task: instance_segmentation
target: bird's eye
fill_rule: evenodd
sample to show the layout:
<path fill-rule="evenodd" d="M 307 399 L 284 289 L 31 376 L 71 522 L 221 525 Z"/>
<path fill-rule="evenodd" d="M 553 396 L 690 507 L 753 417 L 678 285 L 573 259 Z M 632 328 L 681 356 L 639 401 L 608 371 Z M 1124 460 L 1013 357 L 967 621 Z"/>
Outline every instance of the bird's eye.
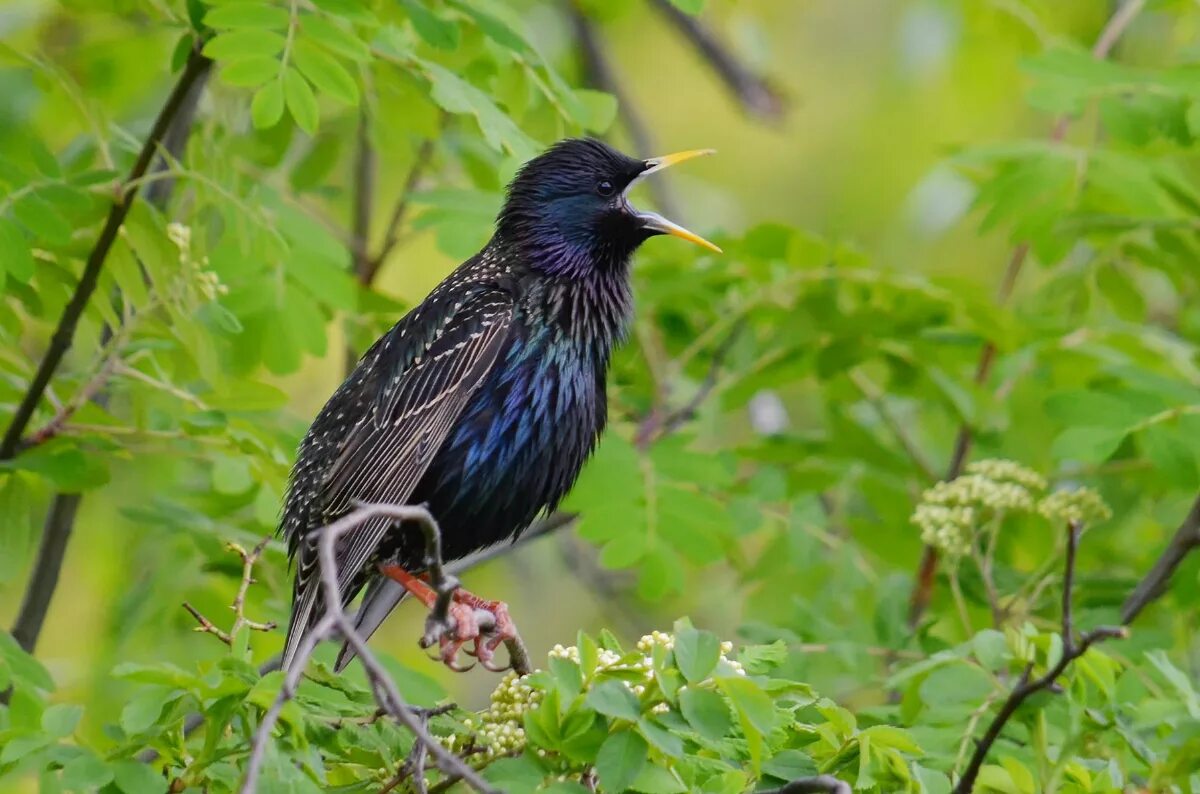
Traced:
<path fill-rule="evenodd" d="M 615 186 L 610 180 L 602 180 L 597 184 L 596 189 L 598 194 L 603 197 L 609 197 L 613 195 L 615 191 Z"/>

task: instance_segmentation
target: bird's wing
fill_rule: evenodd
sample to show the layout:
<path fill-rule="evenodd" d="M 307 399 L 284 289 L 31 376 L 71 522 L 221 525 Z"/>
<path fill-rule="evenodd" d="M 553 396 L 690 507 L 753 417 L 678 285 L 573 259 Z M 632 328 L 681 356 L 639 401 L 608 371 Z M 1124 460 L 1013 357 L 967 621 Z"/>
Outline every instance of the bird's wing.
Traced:
<path fill-rule="evenodd" d="M 366 417 L 351 430 L 326 476 L 319 497 L 324 515 L 329 521 L 351 510 L 357 502 L 405 504 L 468 401 L 491 370 L 511 331 L 514 305 L 510 292 L 488 288 L 468 297 L 445 314 L 440 325 L 416 351 L 399 340 L 384 345 L 363 363 L 379 369 L 378 394 Z M 351 598 L 360 574 L 390 526 L 390 520 L 376 518 L 345 534 L 336 545 L 339 589 L 344 600 Z M 285 658 L 295 655 L 303 629 L 315 622 L 314 606 L 319 602 L 320 583 L 317 574 L 317 552 L 314 542 L 302 542 L 298 551 L 296 595 Z"/>

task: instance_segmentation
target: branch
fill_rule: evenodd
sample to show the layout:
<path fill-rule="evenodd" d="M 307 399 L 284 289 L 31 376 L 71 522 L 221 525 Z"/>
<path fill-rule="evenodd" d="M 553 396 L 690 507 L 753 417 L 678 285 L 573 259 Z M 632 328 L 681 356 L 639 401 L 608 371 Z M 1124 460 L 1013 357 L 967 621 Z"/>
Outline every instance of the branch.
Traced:
<path fill-rule="evenodd" d="M 981 739 L 978 743 L 963 775 L 953 790 L 953 794 L 970 794 L 987 755 L 1000 736 L 1006 724 L 1025 701 L 1037 692 L 1052 690 L 1056 681 L 1076 659 L 1084 655 L 1093 644 L 1109 639 L 1128 637 L 1128 630 L 1123 627 L 1101 626 L 1076 637 L 1073 621 L 1073 598 L 1078 542 L 1083 526 L 1073 520 L 1069 525 L 1062 600 L 1062 625 L 1061 629 L 1062 651 L 1059 659 L 1044 675 L 1032 680 L 1033 662 L 1026 666 L 1013 689 Z"/>
<path fill-rule="evenodd" d="M 51 362 L 49 349 L 41 367 L 47 371 L 41 390 L 49 386 L 49 376 L 70 345 L 74 329 L 88 297 L 95 290 L 98 273 L 131 202 L 136 195 L 140 172 L 144 173 L 161 140 L 164 156 L 159 167 L 164 167 L 172 152 L 181 151 L 191 130 L 193 116 L 212 62 L 199 54 L 199 41 L 156 121 L 126 184 L 125 199 L 113 206 L 74 295 L 62 314 L 54 339 L 65 338 L 57 359 Z M 59 582 L 59 575 L 82 498 L 79 493 L 57 493 L 51 502 L 42 529 L 42 538 L 17 618 L 13 622 L 12 635 L 26 652 L 33 652 L 42 631 L 50 601 Z M 38 392 L 32 383 L 24 401 L 29 403 L 28 413 L 20 423 L 15 415 L 0 449 L 7 446 L 10 435 L 20 440 L 36 406 Z M 165 204 L 169 191 L 146 191 L 146 199 Z M 106 324 L 101 334 L 103 345 L 113 340 L 113 330 Z M 84 284 L 93 260 L 97 263 L 89 285 Z M 77 300 L 81 303 L 72 319 L 68 318 Z M 7 702 L 6 693 L 0 693 L 0 702 Z M 104 396 L 93 394 L 99 402 Z"/>
<path fill-rule="evenodd" d="M 820 775 L 818 776 L 796 779 L 779 788 L 762 791 L 758 794 L 853 794 L 850 785 L 830 775 Z"/>
<path fill-rule="evenodd" d="M 867 376 L 857 369 L 849 371 L 849 378 L 860 391 L 882 421 L 891 432 L 915 468 L 930 482 L 936 482 L 938 478 L 932 466 L 926 459 L 918 446 L 901 422 L 891 412 L 880 390 Z"/>
<path fill-rule="evenodd" d="M 370 650 L 342 606 L 334 550 L 335 543 L 344 535 L 371 518 L 383 516 L 395 519 L 419 522 L 426 530 L 426 539 L 436 532 L 436 525 L 427 510 L 421 507 L 380 505 L 363 505 L 336 521 L 309 534 L 318 541 L 320 577 L 327 611 L 312 631 L 307 634 L 275 700 L 263 717 L 254 735 L 245 778 L 239 790 L 242 794 L 254 794 L 263 765 L 272 730 L 285 704 L 294 697 L 303 671 L 318 642 L 338 635 L 352 647 L 360 659 L 380 708 L 412 732 L 418 743 L 424 744 L 434 763 L 447 775 L 457 775 L 475 791 L 499 794 L 484 781 L 475 770 L 437 741 L 424 724 L 422 716 L 405 702 L 391 679 Z M 445 576 L 438 559 L 436 571 Z M 431 580 L 437 574 L 430 568 Z"/>
<path fill-rule="evenodd" d="M 936 581 L 938 551 L 927 544 L 923 550 L 913 590 L 910 597 L 908 623 L 910 630 L 916 628 L 929 604 Z M 1121 36 L 1144 7 L 1146 0 L 1124 0 L 1106 24 L 1093 46 L 1092 55 L 1097 61 L 1106 59 Z M 997 305 L 1004 305 L 1011 296 L 1030 249 L 1029 242 L 1021 242 L 1014 248 L 997 292 Z M 967 422 L 963 422 L 958 430 L 950 463 L 944 481 L 950 481 L 958 477 L 964 469 L 973 441 L 973 430 Z M 988 340 L 981 351 L 974 378 L 975 385 L 983 385 L 989 377 L 997 352 L 995 342 Z M 1049 137 L 1052 142 L 1063 141 L 1070 124 L 1070 117 L 1063 115 L 1055 122 Z"/>
<path fill-rule="evenodd" d="M 369 284 L 373 275 L 371 258 L 368 252 L 370 237 L 370 223 L 375 193 L 376 171 L 376 154 L 370 138 L 370 119 L 366 101 L 360 110 L 357 132 L 357 146 L 354 167 L 354 183 L 355 187 L 352 209 L 352 231 L 351 248 L 353 271 L 361 284 Z"/>
<path fill-rule="evenodd" d="M 709 64 L 745 110 L 751 114 L 765 120 L 777 120 L 783 115 L 785 104 L 782 95 L 766 81 L 757 75 L 718 40 L 715 34 L 697 18 L 682 11 L 669 0 L 651 0 L 653 4 Z"/>
<path fill-rule="evenodd" d="M 1176 531 L 1167 547 L 1150 570 L 1130 594 L 1122 606 L 1121 621 L 1123 625 L 1129 625 L 1137 618 L 1145 607 L 1163 595 L 1172 576 L 1185 557 L 1200 546 L 1200 497 L 1197 497 L 1186 517 Z"/>
<path fill-rule="evenodd" d="M 253 577 L 253 568 L 272 536 L 267 534 L 249 553 L 237 543 L 227 543 L 227 549 L 238 554 L 242 560 L 243 567 L 239 587 L 231 604 L 231 608 L 235 614 L 235 619 L 228 632 L 221 630 L 189 603 L 185 601 L 182 606 L 197 620 L 199 624 L 195 631 L 212 634 L 225 644 L 232 646 L 234 639 L 242 628 L 264 632 L 272 630 L 278 626 L 274 621 L 258 622 L 246 618 L 244 612 L 244 602 L 249 586 L 256 581 Z"/>
<path fill-rule="evenodd" d="M 723 341 L 715 349 L 706 374 L 695 394 L 683 406 L 673 411 L 652 410 L 639 427 L 635 439 L 635 445 L 640 449 L 644 449 L 677 430 L 693 418 L 701 406 L 715 390 L 720 371 L 729 352 L 745 325 L 745 317 L 740 317 L 735 322 Z"/>
<path fill-rule="evenodd" d="M 364 270 L 357 272 L 360 283 L 367 287 L 372 284 L 380 268 L 396 247 L 400 240 L 400 233 L 410 205 L 410 200 L 429 166 L 434 146 L 434 139 L 428 138 L 422 141 L 411 169 L 402 188 L 388 223 L 384 239 L 379 251 L 371 258 Z"/>
<path fill-rule="evenodd" d="M 15 454 L 21 439 L 52 377 L 72 343 L 77 325 L 97 285 L 100 273 L 110 250 L 138 192 L 138 180 L 146 173 L 168 129 L 183 106 L 192 86 L 209 68 L 212 62 L 200 53 L 199 42 L 196 42 L 177 83 L 162 108 L 125 183 L 120 188 L 95 245 L 90 253 L 74 293 L 64 309 L 46 352 L 0 443 L 0 460 L 11 459 Z"/>
<path fill-rule="evenodd" d="M 636 153 L 644 157 L 654 156 L 658 153 L 653 136 L 637 108 L 618 78 L 598 33 L 592 23 L 580 7 L 578 0 L 572 0 L 567 5 L 569 17 L 580 47 L 585 82 L 600 90 L 610 94 L 617 100 L 619 115 Z M 669 180 L 661 178 L 649 181 L 648 187 L 658 208 L 670 217 L 678 217 L 677 206 L 669 189 Z"/>

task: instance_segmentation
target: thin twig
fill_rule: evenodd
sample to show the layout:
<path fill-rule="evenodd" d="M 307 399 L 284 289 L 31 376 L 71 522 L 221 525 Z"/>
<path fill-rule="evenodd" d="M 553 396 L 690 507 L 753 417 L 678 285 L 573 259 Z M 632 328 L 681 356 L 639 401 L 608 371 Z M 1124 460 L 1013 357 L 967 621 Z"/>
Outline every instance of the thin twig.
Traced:
<path fill-rule="evenodd" d="M 372 504 L 360 506 L 342 518 L 309 534 L 318 543 L 319 572 L 323 589 L 326 613 L 304 640 L 275 700 L 263 717 L 254 735 L 245 778 L 239 790 L 242 794 L 254 794 L 262 770 L 271 733 L 285 704 L 294 697 L 302 673 L 318 642 L 336 634 L 352 647 L 362 664 L 379 706 L 413 733 L 418 743 L 424 743 L 435 764 L 448 775 L 459 775 L 474 791 L 498 794 L 475 770 L 441 744 L 427 729 L 420 714 L 409 707 L 390 677 L 357 631 L 342 605 L 334 551 L 335 543 L 345 534 L 374 517 L 388 517 L 396 520 L 418 522 L 436 532 L 436 525 L 426 509 L 419 507 Z M 430 571 L 431 581 L 441 566 L 439 561 Z"/>
<path fill-rule="evenodd" d="M 715 390 L 720 372 L 729 353 L 745 325 L 745 318 L 741 317 L 735 322 L 724 339 L 714 351 L 704 378 L 696 392 L 684 405 L 673 411 L 654 410 L 641 423 L 636 434 L 635 443 L 638 448 L 643 449 L 677 430 L 692 419 L 701 406 Z"/>
<path fill-rule="evenodd" d="M 713 69 L 740 104 L 744 110 L 762 119 L 777 120 L 784 114 L 785 102 L 780 92 L 755 73 L 721 42 L 714 33 L 697 18 L 684 12 L 669 0 L 650 0 L 653 4 L 698 52 Z"/>
<path fill-rule="evenodd" d="M 929 604 L 936 581 L 938 553 L 934 547 L 926 545 L 923 550 L 909 604 L 908 625 L 911 630 L 918 625 Z M 1098 37 L 1092 49 L 1092 56 L 1098 60 L 1106 59 L 1121 36 L 1144 7 L 1146 0 L 1126 0 L 1116 10 Z M 1008 302 L 1030 250 L 1029 242 L 1021 242 L 1013 249 L 997 292 L 997 304 L 1002 305 Z M 958 477 L 964 469 L 973 441 L 973 429 L 965 420 L 959 427 L 945 481 L 950 481 Z M 974 383 L 982 386 L 989 377 L 997 352 L 996 344 L 990 339 L 983 346 L 976 368 Z M 1056 120 L 1049 137 L 1052 142 L 1059 142 L 1064 139 L 1070 124 L 1070 117 L 1063 115 Z"/>
<path fill-rule="evenodd" d="M 417 152 L 416 157 L 403 186 L 387 225 L 383 242 L 378 252 L 366 263 L 364 268 L 356 272 L 360 283 L 367 287 L 372 284 L 383 264 L 392 253 L 400 241 L 401 232 L 411 203 L 411 199 L 425 174 L 431 160 L 435 139 L 428 138 L 423 140 Z"/>
<path fill-rule="evenodd" d="M 977 745 L 963 774 L 953 790 L 953 794 L 971 794 L 976 780 L 989 752 L 1000 736 L 1007 723 L 1024 702 L 1035 693 L 1053 689 L 1057 680 L 1075 660 L 1084 655 L 1093 644 L 1104 640 L 1129 636 L 1126 627 L 1100 626 L 1077 637 L 1074 629 L 1073 600 L 1078 542 L 1082 529 L 1081 523 L 1073 521 L 1069 524 L 1062 596 L 1061 655 L 1055 664 L 1041 677 L 1032 679 L 1033 663 L 1029 663 L 1024 669 L 1014 687 Z"/>
<path fill-rule="evenodd" d="M 266 535 L 249 553 L 239 544 L 233 542 L 227 543 L 227 549 L 239 555 L 243 566 L 238 589 L 231 603 L 231 608 L 236 615 L 228 633 L 220 629 L 188 602 L 184 601 L 183 606 L 198 622 L 197 631 L 214 635 L 225 644 L 231 646 L 238 633 L 244 628 L 254 631 L 268 632 L 278 627 L 274 621 L 258 622 L 245 617 L 245 599 L 249 586 L 256 581 L 253 577 L 253 568 L 271 539 L 272 535 Z"/>
<path fill-rule="evenodd" d="M 1149 572 L 1142 579 L 1124 602 L 1121 613 L 1121 623 L 1128 626 L 1137 618 L 1145 607 L 1160 597 L 1166 591 L 1166 587 L 1174 573 L 1185 557 L 1200 546 L 1200 496 L 1198 496 L 1184 520 L 1177 529 L 1168 545 Z"/>
<path fill-rule="evenodd" d="M 892 413 L 886 402 L 885 396 L 869 377 L 859 369 L 854 369 L 849 372 L 850 379 L 859 390 L 894 437 L 914 466 L 924 477 L 927 481 L 935 482 L 938 478 L 933 468 L 901 422 Z"/>
<path fill-rule="evenodd" d="M 138 192 L 138 185 L 121 185 L 98 238 L 89 255 L 82 274 L 73 294 L 63 311 L 45 354 L 14 415 L 0 444 L 0 459 L 11 459 L 16 452 L 21 439 L 52 377 L 72 343 L 77 325 L 96 287 L 108 254 Z M 212 62 L 200 52 L 200 42 L 196 42 L 177 83 L 162 108 L 128 176 L 128 181 L 136 180 L 143 176 L 151 164 L 167 131 L 179 111 L 183 108 L 192 86 L 208 69 Z"/>

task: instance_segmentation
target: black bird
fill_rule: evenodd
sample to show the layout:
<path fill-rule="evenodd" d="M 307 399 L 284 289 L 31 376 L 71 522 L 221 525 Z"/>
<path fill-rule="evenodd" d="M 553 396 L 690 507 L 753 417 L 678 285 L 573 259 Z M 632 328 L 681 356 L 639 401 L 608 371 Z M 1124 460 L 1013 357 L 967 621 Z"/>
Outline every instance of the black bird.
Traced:
<path fill-rule="evenodd" d="M 669 233 L 719 252 L 716 246 L 657 214 L 633 208 L 626 195 L 644 176 L 710 151 L 696 150 L 645 160 L 632 159 L 596 140 L 569 138 L 524 165 L 509 186 L 492 240 L 477 254 L 461 265 L 367 351 L 351 374 L 321 410 L 301 444 L 289 484 L 280 526 L 297 566 L 283 668 L 290 668 L 302 640 L 323 614 L 316 545 L 305 537 L 351 510 L 356 502 L 426 505 L 441 527 L 445 561 L 458 560 L 515 536 L 543 511 L 552 510 L 571 488 L 606 424 L 606 378 L 612 349 L 624 338 L 632 313 L 629 262 L 634 249 L 651 236 Z M 346 604 L 366 585 L 368 591 L 355 620 L 363 637 L 371 635 L 408 590 L 430 602 L 413 577 L 423 566 L 424 546 L 419 529 L 381 518 L 367 522 L 341 539 L 336 550 L 341 597 Z M 474 654 L 484 665 L 511 627 L 503 604 L 483 601 L 460 591 L 456 598 L 473 608 L 454 614 L 467 620 L 475 607 L 494 612 L 497 626 L 484 638 L 467 626 L 442 639 L 442 659 L 453 668 L 458 650 L 468 639 L 475 642 Z M 336 665 L 340 670 L 353 656 L 344 645 Z"/>

